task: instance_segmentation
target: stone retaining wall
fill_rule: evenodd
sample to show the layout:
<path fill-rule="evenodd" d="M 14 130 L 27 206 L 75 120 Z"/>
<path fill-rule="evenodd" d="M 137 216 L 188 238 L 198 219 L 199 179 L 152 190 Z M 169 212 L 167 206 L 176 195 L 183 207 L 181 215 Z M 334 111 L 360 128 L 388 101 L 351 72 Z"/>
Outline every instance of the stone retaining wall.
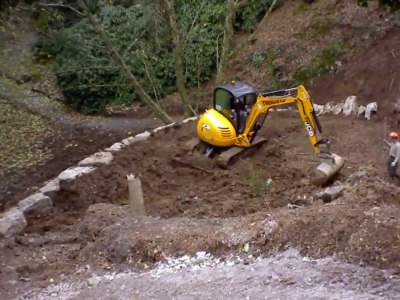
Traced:
<path fill-rule="evenodd" d="M 53 209 L 53 205 L 52 198 L 61 190 L 70 184 L 75 180 L 81 176 L 92 172 L 102 165 L 107 165 L 111 163 L 113 159 L 113 153 L 119 152 L 125 147 L 141 141 L 146 140 L 153 135 L 177 124 L 178 123 L 172 123 L 165 126 L 159 127 L 151 131 L 147 131 L 125 139 L 120 142 L 116 143 L 100 152 L 95 153 L 79 162 L 77 166 L 71 167 L 63 171 L 55 178 L 48 181 L 33 194 L 18 202 L 17 206 L 9 208 L 8 210 L 0 214 L 0 237 L 7 238 L 22 232 L 27 225 L 26 214 L 31 213 L 40 213 L 47 212 Z M 186 123 L 197 120 L 197 116 L 183 120 L 181 123 Z"/>

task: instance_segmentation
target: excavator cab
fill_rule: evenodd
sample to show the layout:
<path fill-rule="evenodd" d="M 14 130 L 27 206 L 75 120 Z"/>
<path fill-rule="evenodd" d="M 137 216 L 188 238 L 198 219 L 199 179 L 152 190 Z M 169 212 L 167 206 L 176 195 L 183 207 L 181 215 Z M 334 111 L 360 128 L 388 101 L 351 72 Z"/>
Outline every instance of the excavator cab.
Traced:
<path fill-rule="evenodd" d="M 253 88 L 249 86 L 242 82 L 231 81 L 230 83 L 217 87 L 214 92 L 213 107 L 214 109 L 226 117 L 231 122 L 235 129 L 237 133 L 242 133 L 246 125 L 247 118 L 248 114 L 255 103 L 257 99 L 257 94 Z"/>

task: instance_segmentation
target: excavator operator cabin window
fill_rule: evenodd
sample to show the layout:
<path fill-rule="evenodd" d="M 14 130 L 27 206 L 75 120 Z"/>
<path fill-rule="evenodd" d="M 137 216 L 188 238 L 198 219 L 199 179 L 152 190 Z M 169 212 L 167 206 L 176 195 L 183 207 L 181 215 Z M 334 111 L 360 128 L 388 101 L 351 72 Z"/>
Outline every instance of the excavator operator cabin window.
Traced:
<path fill-rule="evenodd" d="M 253 93 L 246 95 L 246 99 L 245 104 L 249 107 L 247 108 L 251 108 L 255 103 L 257 99 L 257 95 Z"/>
<path fill-rule="evenodd" d="M 231 106 L 233 95 L 229 92 L 223 89 L 218 88 L 215 92 L 214 97 L 214 108 L 218 111 L 220 112 L 227 117 L 229 117 L 231 112 Z"/>

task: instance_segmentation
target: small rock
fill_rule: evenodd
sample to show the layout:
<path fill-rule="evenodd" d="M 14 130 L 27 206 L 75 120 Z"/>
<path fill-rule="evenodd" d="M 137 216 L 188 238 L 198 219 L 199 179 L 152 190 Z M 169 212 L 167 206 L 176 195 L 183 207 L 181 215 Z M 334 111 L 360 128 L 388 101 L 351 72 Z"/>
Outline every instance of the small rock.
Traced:
<path fill-rule="evenodd" d="M 367 191 L 366 199 L 371 201 L 375 201 L 379 198 L 377 194 L 373 191 L 375 190 L 369 189 Z"/>
<path fill-rule="evenodd" d="M 97 286 L 101 281 L 101 279 L 99 277 L 95 276 L 88 279 L 88 284 L 91 286 Z"/>
<path fill-rule="evenodd" d="M 368 173 L 365 171 L 360 171 L 356 173 L 356 176 L 359 178 L 363 177 Z"/>
<path fill-rule="evenodd" d="M 322 199 L 325 203 L 328 203 L 338 198 L 341 194 L 344 189 L 344 187 L 340 186 L 334 186 L 332 187 L 328 187 L 323 191 L 316 194 L 317 197 Z"/>

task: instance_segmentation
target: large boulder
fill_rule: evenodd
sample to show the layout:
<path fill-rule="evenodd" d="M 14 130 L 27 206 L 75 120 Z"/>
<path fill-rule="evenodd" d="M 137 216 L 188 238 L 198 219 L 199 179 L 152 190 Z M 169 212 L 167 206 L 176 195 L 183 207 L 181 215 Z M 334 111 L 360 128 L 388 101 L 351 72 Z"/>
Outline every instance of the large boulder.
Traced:
<path fill-rule="evenodd" d="M 136 135 L 134 136 L 136 137 L 130 137 L 123 140 L 122 139 L 122 144 L 125 146 L 127 146 L 139 141 L 147 140 L 151 135 L 151 133 L 147 131 L 144 132 Z"/>
<path fill-rule="evenodd" d="M 376 102 L 371 102 L 373 103 L 369 103 L 366 107 L 365 114 L 366 119 L 369 120 L 370 120 L 372 112 L 377 112 L 378 106 Z"/>
<path fill-rule="evenodd" d="M 315 113 L 316 113 L 317 116 L 322 114 L 324 110 L 324 106 L 322 105 L 317 104 L 313 104 L 313 108 Z"/>
<path fill-rule="evenodd" d="M 20 201 L 19 200 L 18 206 L 22 212 L 26 214 L 27 213 L 34 212 L 36 213 L 47 212 L 53 208 L 53 204 L 50 198 L 47 196 L 41 193 L 36 193 Z"/>
<path fill-rule="evenodd" d="M 39 189 L 39 193 L 40 192 L 49 197 L 54 197 L 60 189 L 60 180 L 57 178 L 55 178 L 46 183 L 43 187 Z"/>
<path fill-rule="evenodd" d="M 80 176 L 87 174 L 95 170 L 97 168 L 95 167 L 73 167 L 65 170 L 61 173 L 59 174 L 57 178 L 59 179 L 60 185 L 60 189 L 64 189 L 68 187 L 70 183 Z"/>
<path fill-rule="evenodd" d="M 102 151 L 100 152 L 94 153 L 94 154 L 82 160 L 78 163 L 78 166 L 84 167 L 85 166 L 96 166 L 107 165 L 111 163 L 113 159 L 113 156 L 110 152 L 106 152 Z"/>
<path fill-rule="evenodd" d="M 349 96 L 345 101 L 343 108 L 343 114 L 346 116 L 350 116 L 348 115 L 354 114 L 354 116 L 357 112 L 358 104 L 357 106 L 356 96 Z"/>
<path fill-rule="evenodd" d="M 0 236 L 5 237 L 7 238 L 19 233 L 20 232 L 26 227 L 27 223 L 23 213 L 20 209 L 14 207 L 0 215 Z"/>
<path fill-rule="evenodd" d="M 358 109 L 357 116 L 357 117 L 364 114 L 366 110 L 366 107 L 362 105 L 360 105 Z"/>
<path fill-rule="evenodd" d="M 116 143 L 115 143 L 111 146 L 110 147 L 105 149 L 105 151 L 112 152 L 117 152 L 121 150 L 122 150 L 122 149 L 124 146 L 125 145 L 119 142 L 118 142 Z"/>
<path fill-rule="evenodd" d="M 337 103 L 337 104 L 332 106 L 331 108 L 331 112 L 336 115 L 342 112 L 343 108 L 344 108 L 344 104 L 342 103 Z"/>

